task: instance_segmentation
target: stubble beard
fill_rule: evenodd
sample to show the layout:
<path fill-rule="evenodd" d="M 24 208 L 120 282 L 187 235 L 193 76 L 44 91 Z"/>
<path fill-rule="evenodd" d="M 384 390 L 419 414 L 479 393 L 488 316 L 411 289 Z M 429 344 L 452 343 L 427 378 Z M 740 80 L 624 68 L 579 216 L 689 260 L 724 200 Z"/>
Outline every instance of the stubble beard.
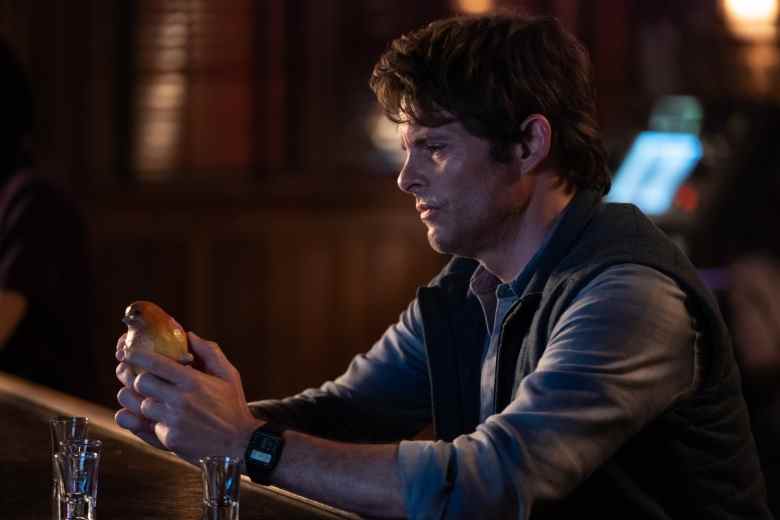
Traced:
<path fill-rule="evenodd" d="M 477 236 L 472 236 L 479 233 L 475 230 L 467 230 L 454 228 L 448 235 L 442 232 L 443 230 L 434 226 L 428 225 L 427 238 L 430 246 L 435 252 L 445 255 L 450 255 L 474 258 L 479 241 Z"/>

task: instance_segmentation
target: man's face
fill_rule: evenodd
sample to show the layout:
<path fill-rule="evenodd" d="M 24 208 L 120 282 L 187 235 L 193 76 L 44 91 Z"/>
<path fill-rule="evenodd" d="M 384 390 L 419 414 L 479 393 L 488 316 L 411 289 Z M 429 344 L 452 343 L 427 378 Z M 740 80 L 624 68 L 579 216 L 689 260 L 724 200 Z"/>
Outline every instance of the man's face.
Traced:
<path fill-rule="evenodd" d="M 406 153 L 406 159 L 397 181 L 401 190 L 415 196 L 417 209 L 428 230 L 428 239 L 432 248 L 439 252 L 477 258 L 482 252 L 495 248 L 502 237 L 505 225 L 513 211 L 513 184 L 515 177 L 511 165 L 497 163 L 490 155 L 490 143 L 467 132 L 460 122 L 454 122 L 438 127 L 427 127 L 404 123 L 400 128 L 402 146 Z"/>

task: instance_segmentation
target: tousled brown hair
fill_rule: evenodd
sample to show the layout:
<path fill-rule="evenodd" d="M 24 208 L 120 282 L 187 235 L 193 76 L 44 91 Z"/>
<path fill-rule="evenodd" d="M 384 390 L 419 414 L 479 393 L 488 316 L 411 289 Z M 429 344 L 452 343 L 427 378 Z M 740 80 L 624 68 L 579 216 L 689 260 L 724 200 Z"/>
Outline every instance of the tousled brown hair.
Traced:
<path fill-rule="evenodd" d="M 491 141 L 491 157 L 500 162 L 512 161 L 511 147 L 521 141 L 521 125 L 530 114 L 542 114 L 549 120 L 553 130 L 553 152 L 563 180 L 579 188 L 595 189 L 605 193 L 609 190 L 610 178 L 597 123 L 595 97 L 588 54 L 584 47 L 552 17 L 525 17 L 509 13 L 472 17 L 456 17 L 437 21 L 394 40 L 374 67 L 369 83 L 389 118 L 397 123 L 411 122 L 425 126 L 436 127 L 458 119 L 471 134 Z"/>

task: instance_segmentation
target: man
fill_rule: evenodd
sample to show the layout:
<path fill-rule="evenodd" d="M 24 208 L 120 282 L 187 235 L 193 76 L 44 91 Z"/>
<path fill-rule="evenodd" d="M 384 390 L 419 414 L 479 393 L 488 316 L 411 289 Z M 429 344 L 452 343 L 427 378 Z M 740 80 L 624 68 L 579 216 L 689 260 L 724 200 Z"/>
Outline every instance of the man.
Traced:
<path fill-rule="evenodd" d="M 366 355 L 357 356 L 341 378 L 288 399 L 245 404 L 238 373 L 215 344 L 189 335 L 194 354 L 205 362 L 205 374 L 157 356 L 123 352 L 120 339 L 117 358 L 150 371 L 133 380 L 124 362 L 116 369 L 123 384 L 116 421 L 155 445 L 192 459 L 215 451 L 245 458 L 250 476 L 353 511 L 372 515 L 423 518 L 563 518 L 576 514 L 638 518 L 768 518 L 764 488 L 730 347 L 718 311 L 685 257 L 633 207 L 600 204 L 610 183 L 596 125 L 594 100 L 586 52 L 553 18 L 530 19 L 504 15 L 444 20 L 395 40 L 374 68 L 371 85 L 390 118 L 399 123 L 406 161 L 398 177 L 399 188 L 414 196 L 432 248 L 455 258 L 417 297 Z M 438 441 L 405 441 L 432 419 Z"/>

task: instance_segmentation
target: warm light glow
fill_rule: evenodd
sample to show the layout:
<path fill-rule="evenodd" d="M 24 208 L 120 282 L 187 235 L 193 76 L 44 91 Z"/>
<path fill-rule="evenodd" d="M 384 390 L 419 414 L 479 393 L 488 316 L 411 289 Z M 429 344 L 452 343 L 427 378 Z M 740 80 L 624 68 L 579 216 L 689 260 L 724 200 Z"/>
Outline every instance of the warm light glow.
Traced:
<path fill-rule="evenodd" d="M 185 88 L 185 79 L 183 75 L 179 74 L 168 74 L 159 78 L 158 80 L 144 88 L 145 106 L 148 108 L 160 110 L 168 110 L 178 108 L 182 106 L 184 102 Z"/>
<path fill-rule="evenodd" d="M 177 132 L 178 122 L 174 120 L 166 120 L 162 119 L 155 121 L 150 121 L 146 126 L 144 134 L 142 137 L 144 144 L 158 152 L 163 152 L 171 148 L 175 143 L 177 136 Z"/>
<path fill-rule="evenodd" d="M 171 46 L 186 46 L 188 33 L 185 17 L 183 22 L 178 21 L 181 19 L 178 15 L 182 13 L 175 13 L 175 14 L 167 16 L 159 34 L 159 41 L 162 46 L 170 47 Z"/>
<path fill-rule="evenodd" d="M 481 14 L 490 11 L 494 8 L 494 0 L 456 0 L 454 3 L 457 11 L 467 14 Z"/>
<path fill-rule="evenodd" d="M 175 161 L 177 149 L 179 144 L 179 121 L 167 119 L 163 116 L 156 119 L 149 118 L 139 129 L 139 133 L 137 137 L 139 141 L 139 148 L 137 158 L 143 177 L 148 180 L 165 178 L 171 166 Z"/>
<path fill-rule="evenodd" d="M 777 0 L 724 0 L 724 6 L 727 13 L 731 16 L 742 21 L 765 22 L 774 20 L 777 14 Z"/>
<path fill-rule="evenodd" d="M 140 85 L 138 99 L 142 104 L 137 128 L 135 158 L 137 166 L 142 177 L 148 180 L 161 179 L 170 172 L 177 159 L 182 138 L 184 119 L 184 104 L 186 96 L 186 79 L 182 72 L 186 68 L 189 58 L 186 45 L 188 36 L 187 14 L 182 11 L 173 11 L 164 16 L 157 35 L 158 45 L 157 53 L 154 59 L 154 68 L 164 73 L 154 76 L 151 82 Z"/>
<path fill-rule="evenodd" d="M 405 155 L 400 146 L 400 136 L 397 124 L 389 120 L 382 112 L 378 111 L 377 113 L 373 114 L 369 123 L 369 134 L 375 147 L 382 152 L 384 156 L 388 158 L 390 162 L 400 166 L 403 163 Z"/>
<path fill-rule="evenodd" d="M 187 63 L 187 56 L 186 49 L 182 48 L 180 49 L 175 49 L 161 50 L 157 59 L 158 67 L 162 70 L 168 71 L 169 70 L 181 70 L 185 68 Z"/>
<path fill-rule="evenodd" d="M 723 11 L 728 25 L 734 34 L 743 38 L 754 40 L 773 39 L 776 32 L 776 22 L 778 14 L 778 0 L 721 0 L 721 7 Z"/>

